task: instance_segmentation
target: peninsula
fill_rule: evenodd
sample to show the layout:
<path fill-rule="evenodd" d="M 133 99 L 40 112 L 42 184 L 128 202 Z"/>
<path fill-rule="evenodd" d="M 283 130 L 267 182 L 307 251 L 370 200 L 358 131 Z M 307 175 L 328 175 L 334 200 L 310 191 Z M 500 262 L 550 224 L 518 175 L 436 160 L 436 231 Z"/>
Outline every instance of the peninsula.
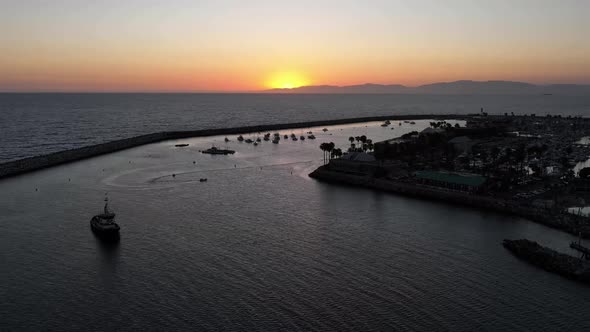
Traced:
<path fill-rule="evenodd" d="M 590 119 L 558 116 L 536 117 L 538 116 L 489 115 L 482 110 L 479 114 L 473 114 L 467 119 L 465 126 L 451 125 L 445 121 L 434 121 L 422 132 L 412 132 L 380 142 L 373 142 L 368 137 L 350 138 L 350 144 L 340 158 L 331 154 L 326 163 L 311 173 L 310 177 L 320 180 L 387 191 L 405 195 L 502 212 L 523 217 L 553 228 L 590 239 L 590 219 L 585 216 L 570 213 L 568 209 L 574 206 L 583 206 L 590 201 L 590 169 L 575 170 L 576 163 L 587 160 L 590 155 L 590 146 L 577 143 L 578 139 L 590 135 Z M 383 126 L 391 125 L 389 120 Z"/>

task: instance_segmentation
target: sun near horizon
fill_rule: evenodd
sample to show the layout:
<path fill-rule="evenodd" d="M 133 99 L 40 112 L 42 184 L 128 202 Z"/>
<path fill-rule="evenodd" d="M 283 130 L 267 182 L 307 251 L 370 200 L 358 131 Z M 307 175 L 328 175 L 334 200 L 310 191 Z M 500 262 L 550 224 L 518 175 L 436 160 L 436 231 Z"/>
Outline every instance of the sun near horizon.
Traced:
<path fill-rule="evenodd" d="M 277 72 L 271 74 L 265 82 L 263 87 L 270 89 L 292 89 L 301 87 L 311 85 L 311 81 L 307 77 L 307 76 L 299 72 L 295 71 L 283 71 Z"/>

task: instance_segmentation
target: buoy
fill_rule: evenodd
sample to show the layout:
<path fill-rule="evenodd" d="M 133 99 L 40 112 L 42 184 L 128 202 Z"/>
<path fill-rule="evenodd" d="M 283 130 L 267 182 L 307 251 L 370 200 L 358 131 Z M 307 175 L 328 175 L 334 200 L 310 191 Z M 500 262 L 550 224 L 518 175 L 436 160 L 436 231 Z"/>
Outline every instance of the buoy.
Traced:
<path fill-rule="evenodd" d="M 196 164 L 196 161 L 193 161 L 193 164 Z"/>
<path fill-rule="evenodd" d="M 174 174 L 171 176 L 175 177 L 177 175 Z"/>

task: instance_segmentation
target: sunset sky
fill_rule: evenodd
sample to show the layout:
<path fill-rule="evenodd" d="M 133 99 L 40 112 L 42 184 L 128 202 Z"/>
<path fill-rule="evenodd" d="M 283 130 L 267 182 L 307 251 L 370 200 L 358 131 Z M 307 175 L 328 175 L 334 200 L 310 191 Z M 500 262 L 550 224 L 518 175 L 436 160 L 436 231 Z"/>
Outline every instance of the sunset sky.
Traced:
<path fill-rule="evenodd" d="M 0 91 L 252 91 L 275 87 L 291 87 L 314 84 L 344 85 L 366 83 L 397 83 L 413 86 L 426 83 L 464 79 L 481 80 L 516 80 L 537 83 L 590 83 L 590 1 L 586 0 L 402 0 L 334 1 L 330 0 L 270 1 L 109 0 L 93 1 L 71 0 L 0 0 Z"/>

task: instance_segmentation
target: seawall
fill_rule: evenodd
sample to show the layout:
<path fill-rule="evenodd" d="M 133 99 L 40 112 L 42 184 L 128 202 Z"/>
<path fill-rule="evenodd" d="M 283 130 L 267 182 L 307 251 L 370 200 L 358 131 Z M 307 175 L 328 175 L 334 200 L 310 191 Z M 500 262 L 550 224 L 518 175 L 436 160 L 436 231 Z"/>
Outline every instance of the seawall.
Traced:
<path fill-rule="evenodd" d="M 551 249 L 541 246 L 536 242 L 525 239 L 515 240 L 510 240 L 504 239 L 503 246 L 517 257 L 526 261 L 547 271 L 558 274 L 570 279 L 586 283 L 590 283 L 590 264 L 582 260 L 572 256 L 557 252 Z"/>
<path fill-rule="evenodd" d="M 294 123 L 274 124 L 228 128 L 210 129 L 187 131 L 172 131 L 149 134 L 113 141 L 105 143 L 38 156 L 26 158 L 0 164 L 0 179 L 75 161 L 135 147 L 147 144 L 168 140 L 196 137 L 242 134 L 246 133 L 312 127 L 377 121 L 394 120 L 448 119 L 452 118 L 456 119 L 470 117 L 466 115 L 449 114 L 443 115 L 431 115 L 398 115 L 352 118 Z"/>
<path fill-rule="evenodd" d="M 548 210 L 520 205 L 512 201 L 478 195 L 469 194 L 430 187 L 375 178 L 370 176 L 363 176 L 331 171 L 325 166 L 321 166 L 308 176 L 316 179 L 334 183 L 358 186 L 390 192 L 403 195 L 447 203 L 466 206 L 519 216 L 555 229 L 562 230 L 577 236 L 581 234 L 583 238 L 590 238 L 590 223 L 588 218 L 582 217 L 567 213 L 552 213 Z"/>

